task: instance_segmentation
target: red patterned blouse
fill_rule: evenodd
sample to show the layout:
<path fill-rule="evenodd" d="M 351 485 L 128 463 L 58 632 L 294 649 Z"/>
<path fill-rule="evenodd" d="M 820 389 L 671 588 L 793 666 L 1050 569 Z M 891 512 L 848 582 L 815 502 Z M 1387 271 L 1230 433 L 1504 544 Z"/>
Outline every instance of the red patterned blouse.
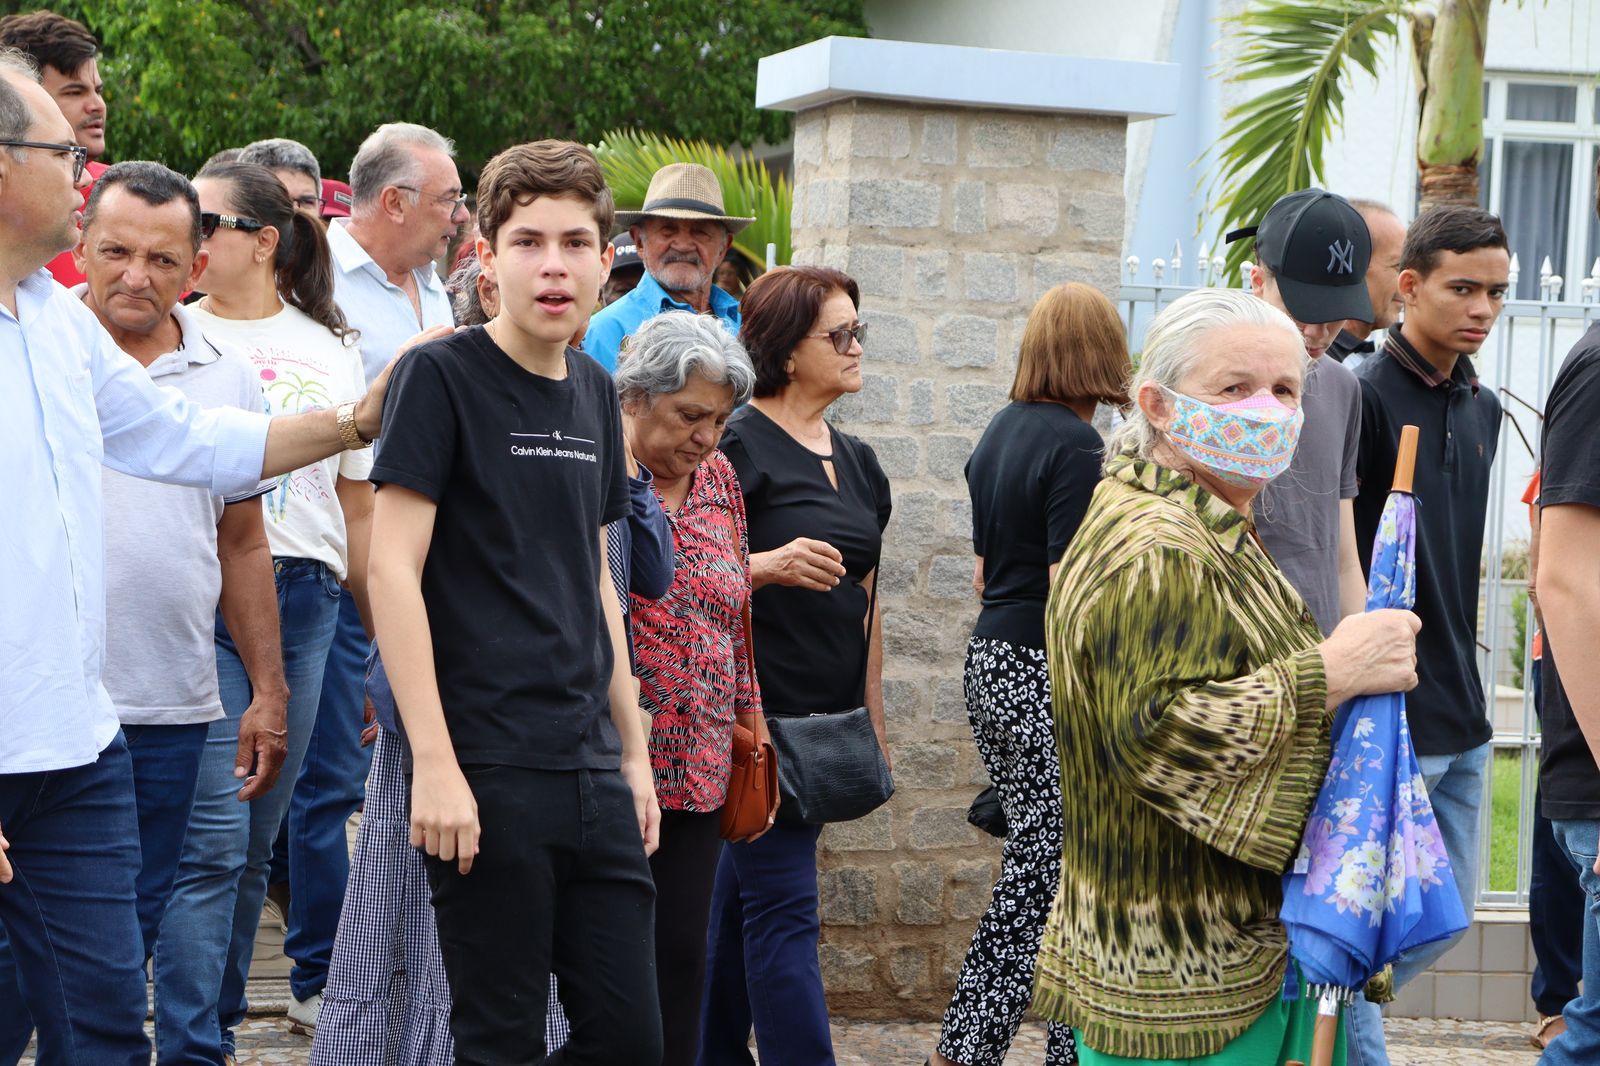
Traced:
<path fill-rule="evenodd" d="M 743 606 L 750 592 L 747 527 L 741 490 L 733 467 L 720 451 L 714 450 L 696 469 L 684 504 L 668 515 L 674 536 L 676 577 L 666 596 L 655 602 L 632 596 L 630 623 L 635 649 L 641 708 L 655 716 L 648 746 L 659 800 L 662 808 L 707 813 L 720 809 L 725 799 L 730 769 L 732 732 L 736 711 L 761 711 L 759 688 L 747 669 L 741 620 Z"/>

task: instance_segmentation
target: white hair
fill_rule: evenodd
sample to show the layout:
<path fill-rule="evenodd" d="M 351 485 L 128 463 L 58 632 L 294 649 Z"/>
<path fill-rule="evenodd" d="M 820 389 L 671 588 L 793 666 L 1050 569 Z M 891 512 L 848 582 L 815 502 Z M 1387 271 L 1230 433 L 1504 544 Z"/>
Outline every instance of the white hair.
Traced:
<path fill-rule="evenodd" d="M 351 164 L 349 177 L 353 207 L 365 207 L 375 203 L 384 188 L 399 185 L 419 185 L 421 178 L 421 165 L 412 149 L 421 148 L 454 156 L 454 143 L 428 127 L 410 123 L 397 122 L 379 125 L 361 144 Z"/>
<path fill-rule="evenodd" d="M 0 79 L 0 139 L 21 140 L 34 123 L 34 115 L 31 105 L 11 86 Z M 40 75 L 38 67 L 31 56 L 18 49 L 0 46 L 0 73 L 10 73 L 35 83 L 39 83 Z M 11 148 L 12 154 L 20 159 L 25 153 L 25 149 Z"/>
<path fill-rule="evenodd" d="M 288 170 L 300 173 L 308 177 L 320 187 L 322 177 L 318 161 L 309 148 L 300 142 L 287 138 L 270 138 L 251 143 L 241 150 L 238 161 L 265 166 L 272 170 Z"/>
<path fill-rule="evenodd" d="M 1131 445 L 1141 458 L 1149 459 L 1159 436 L 1137 403 L 1138 392 L 1147 382 L 1175 391 L 1191 373 L 1201 353 L 1200 339 L 1213 331 L 1239 326 L 1254 326 L 1281 329 L 1300 353 L 1299 367 L 1303 376 L 1307 363 L 1303 338 L 1289 316 L 1249 292 L 1229 288 L 1209 288 L 1192 291 L 1169 304 L 1157 314 L 1146 332 L 1144 347 L 1127 390 L 1133 401 L 1125 420 L 1111 435 L 1104 450 L 1108 463 Z"/>
<path fill-rule="evenodd" d="M 755 373 L 751 360 L 735 336 L 715 317 L 677 310 L 660 313 L 644 323 L 628 338 L 613 378 L 620 399 L 625 402 L 642 399 L 652 403 L 656 397 L 680 392 L 687 384 L 691 374 L 697 373 L 713 384 L 731 386 L 735 406 L 749 401 L 755 385 Z"/>

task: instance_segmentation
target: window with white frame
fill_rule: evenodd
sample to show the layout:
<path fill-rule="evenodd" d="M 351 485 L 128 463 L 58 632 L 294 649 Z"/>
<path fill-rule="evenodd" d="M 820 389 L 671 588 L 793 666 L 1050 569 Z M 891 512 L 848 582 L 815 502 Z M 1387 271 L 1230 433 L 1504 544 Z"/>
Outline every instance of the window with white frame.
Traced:
<path fill-rule="evenodd" d="M 1596 167 L 1600 160 L 1600 88 L 1593 78 L 1493 73 L 1485 80 L 1485 145 L 1479 172 L 1482 205 L 1501 216 L 1521 268 L 1514 298 L 1539 299 L 1540 267 L 1548 256 L 1553 271 L 1563 277 L 1562 299 L 1577 300 L 1582 277 L 1589 276 L 1600 251 L 1600 224 L 1594 211 Z"/>

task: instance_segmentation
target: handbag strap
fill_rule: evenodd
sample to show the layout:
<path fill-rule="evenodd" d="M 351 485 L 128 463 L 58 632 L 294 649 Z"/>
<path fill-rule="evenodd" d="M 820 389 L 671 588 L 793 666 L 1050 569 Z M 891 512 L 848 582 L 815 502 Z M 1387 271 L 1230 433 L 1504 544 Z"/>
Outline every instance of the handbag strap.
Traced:
<path fill-rule="evenodd" d="M 869 595 L 869 602 L 865 634 L 865 646 L 858 686 L 864 701 L 865 695 L 865 689 L 870 662 L 872 633 L 876 618 L 876 604 L 881 565 L 880 559 L 880 565 L 873 570 L 874 579 L 872 591 Z"/>

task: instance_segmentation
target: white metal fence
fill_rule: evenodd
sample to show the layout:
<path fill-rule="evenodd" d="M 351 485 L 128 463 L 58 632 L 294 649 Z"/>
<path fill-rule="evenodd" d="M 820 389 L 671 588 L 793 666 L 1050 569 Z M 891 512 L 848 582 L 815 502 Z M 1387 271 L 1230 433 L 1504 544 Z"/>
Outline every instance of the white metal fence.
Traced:
<path fill-rule="evenodd" d="M 1479 615 L 1479 666 L 1486 692 L 1486 712 L 1494 724 L 1493 759 L 1484 802 L 1478 904 L 1482 908 L 1513 909 L 1527 907 L 1539 742 L 1538 718 L 1525 666 L 1531 649 L 1533 624 L 1519 627 L 1518 616 L 1526 611 L 1525 587 L 1528 516 L 1521 498 L 1536 467 L 1544 402 L 1562 359 L 1588 326 L 1600 318 L 1600 259 L 1578 286 L 1568 286 L 1546 260 L 1540 272 L 1540 300 L 1507 301 L 1501 318 L 1474 362 L 1482 387 L 1496 391 L 1506 412 L 1494 468 L 1487 516 Z M 1203 247 L 1192 261 L 1176 243 L 1170 256 L 1144 261 L 1129 255 L 1119 298 L 1132 350 L 1138 351 L 1154 312 L 1195 287 L 1225 284 L 1223 259 Z M 1248 287 L 1248 264 L 1236 281 Z M 1521 267 L 1512 259 L 1513 288 Z"/>

